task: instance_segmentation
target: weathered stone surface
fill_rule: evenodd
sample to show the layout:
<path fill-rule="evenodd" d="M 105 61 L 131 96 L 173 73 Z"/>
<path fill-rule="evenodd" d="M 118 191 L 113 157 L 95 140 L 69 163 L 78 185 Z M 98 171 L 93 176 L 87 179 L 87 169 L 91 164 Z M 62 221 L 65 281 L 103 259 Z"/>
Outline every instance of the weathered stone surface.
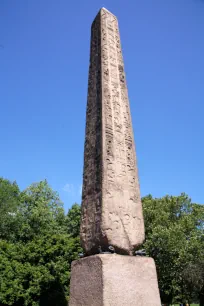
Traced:
<path fill-rule="evenodd" d="M 91 44 L 87 108 L 86 121 L 86 134 L 84 156 L 84 168 L 82 202 L 81 241 L 86 254 L 93 254 L 97 252 L 99 245 L 105 250 L 110 245 L 114 246 L 117 252 L 123 254 L 132 254 L 134 248 L 141 244 L 144 240 L 144 226 L 136 160 L 135 149 L 129 104 L 123 60 L 120 41 L 117 18 L 105 9 L 101 9 L 93 22 L 91 32 Z"/>
<path fill-rule="evenodd" d="M 70 290 L 71 298 L 68 306 L 140 306 L 161 306 L 155 266 L 153 259 L 146 257 L 138 257 L 119 255 L 114 254 L 110 255 L 102 254 L 104 255 L 98 255 L 90 256 L 72 263 L 71 282 Z"/>

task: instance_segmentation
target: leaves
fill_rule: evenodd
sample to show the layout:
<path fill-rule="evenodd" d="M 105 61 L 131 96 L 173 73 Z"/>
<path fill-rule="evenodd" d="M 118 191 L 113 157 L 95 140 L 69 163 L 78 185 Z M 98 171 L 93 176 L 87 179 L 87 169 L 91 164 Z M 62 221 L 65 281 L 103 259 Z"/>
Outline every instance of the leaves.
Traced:
<path fill-rule="evenodd" d="M 5 215 L 1 219 L 4 223 L 1 229 L 1 237 L 5 239 L 0 239 L 0 303 L 7 305 L 21 306 L 24 305 L 34 306 L 47 305 L 67 305 L 67 301 L 69 293 L 69 282 L 70 278 L 71 262 L 78 258 L 78 254 L 81 250 L 77 226 L 79 226 L 80 214 L 80 208 L 76 203 L 68 214 L 69 218 L 66 217 L 61 203 L 58 194 L 51 189 L 46 181 L 33 184 L 21 193 L 16 185 L 2 179 L 2 190 L 0 187 L 1 208 Z M 15 212 L 15 216 L 18 220 L 18 228 L 13 228 L 12 239 L 11 235 L 7 235 L 5 229 L 11 226 L 8 219 L 8 211 Z M 4 205 L 7 205 L 9 199 L 10 207 L 4 210 Z M 75 222 L 72 217 L 76 218 Z M 70 223 L 71 225 L 67 228 Z"/>
<path fill-rule="evenodd" d="M 32 184 L 25 190 L 21 192 L 16 183 L 0 178 L 0 301 L 0 305 L 24 306 L 66 306 L 69 295 L 69 286 L 71 266 L 72 261 L 76 259 L 81 251 L 79 234 L 81 213 L 81 207 L 75 203 L 66 215 L 58 194 L 48 185 L 47 180 Z M 184 193 L 179 196 L 167 196 L 160 198 L 153 198 L 150 194 L 142 199 L 145 222 L 146 238 L 144 245 L 148 255 L 154 257 L 156 263 L 162 302 L 168 303 L 175 302 L 189 302 L 204 298 L 204 206 L 192 203 L 190 198 Z"/>
<path fill-rule="evenodd" d="M 81 218 L 81 207 L 77 204 L 75 203 L 69 211 L 66 217 L 66 226 L 69 234 L 73 237 L 78 237 L 79 235 L 80 224 Z"/>
<path fill-rule="evenodd" d="M 195 292 L 199 293 L 201 289 L 198 288 L 198 282 L 194 282 L 194 288 L 190 285 L 192 282 L 187 272 L 188 266 L 195 275 L 198 265 L 201 270 L 201 262 L 204 258 L 203 232 L 204 212 L 203 205 L 193 204 L 188 196 L 184 193 L 177 197 L 167 196 L 157 199 L 155 199 L 150 195 L 142 199 L 145 222 L 146 234 L 146 239 L 144 246 L 150 256 L 154 257 L 156 263 L 159 280 L 159 285 L 162 301 L 168 303 L 187 300 L 189 302 L 195 298 Z M 203 273 L 200 277 L 201 283 L 204 283 Z"/>
<path fill-rule="evenodd" d="M 19 203 L 19 197 L 20 191 L 16 183 L 17 182 L 11 182 L 5 179 L 1 178 L 0 179 L 0 239 L 14 240 L 15 233 L 18 227 L 19 223 L 17 212 L 17 210 Z"/>

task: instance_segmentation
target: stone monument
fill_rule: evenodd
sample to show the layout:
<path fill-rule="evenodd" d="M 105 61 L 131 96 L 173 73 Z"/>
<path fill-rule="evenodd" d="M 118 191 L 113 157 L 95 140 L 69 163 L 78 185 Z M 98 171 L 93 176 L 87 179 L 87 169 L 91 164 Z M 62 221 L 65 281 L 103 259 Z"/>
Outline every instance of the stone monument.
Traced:
<path fill-rule="evenodd" d="M 135 251 L 144 242 L 144 225 L 136 159 L 135 148 L 124 67 L 117 18 L 103 7 L 93 22 L 91 30 L 91 44 L 86 121 L 86 133 L 84 155 L 84 166 L 82 200 L 81 241 L 85 257 L 72 263 L 69 306 L 125 306 L 136 305 L 161 306 L 155 266 L 153 259 L 147 257 L 133 256 Z"/>

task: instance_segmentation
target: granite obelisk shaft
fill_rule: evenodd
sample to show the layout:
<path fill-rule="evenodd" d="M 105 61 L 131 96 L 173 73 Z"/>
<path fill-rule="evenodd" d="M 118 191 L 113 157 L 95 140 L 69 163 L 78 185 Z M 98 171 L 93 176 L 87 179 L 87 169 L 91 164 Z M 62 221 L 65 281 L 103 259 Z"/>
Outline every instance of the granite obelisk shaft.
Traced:
<path fill-rule="evenodd" d="M 86 133 L 84 155 L 84 167 L 82 201 L 81 240 L 85 253 L 89 255 L 97 253 L 99 246 L 105 251 L 110 245 L 114 247 L 117 253 L 122 254 L 133 254 L 133 250 L 144 241 L 144 226 L 136 160 L 135 148 L 128 96 L 117 18 L 103 7 L 96 17 L 92 25 L 91 32 L 91 44 L 86 122 Z"/>

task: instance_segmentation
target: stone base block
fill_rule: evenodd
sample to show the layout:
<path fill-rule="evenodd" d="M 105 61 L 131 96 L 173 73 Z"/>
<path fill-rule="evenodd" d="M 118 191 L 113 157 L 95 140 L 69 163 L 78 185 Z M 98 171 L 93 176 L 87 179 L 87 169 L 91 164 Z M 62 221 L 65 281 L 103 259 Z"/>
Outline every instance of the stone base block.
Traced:
<path fill-rule="evenodd" d="M 153 259 L 148 257 L 138 257 L 110 254 L 101 254 L 83 258 L 72 263 L 70 293 L 70 299 L 69 306 L 149 306 L 161 306 L 155 264 Z"/>

